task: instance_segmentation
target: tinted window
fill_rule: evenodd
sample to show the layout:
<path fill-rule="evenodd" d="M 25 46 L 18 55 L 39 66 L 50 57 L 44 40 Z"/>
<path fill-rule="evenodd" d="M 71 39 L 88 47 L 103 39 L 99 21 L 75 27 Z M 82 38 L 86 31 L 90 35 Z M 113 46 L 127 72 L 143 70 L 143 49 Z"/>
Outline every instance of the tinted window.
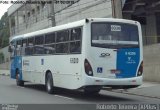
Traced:
<path fill-rule="evenodd" d="M 22 46 L 25 47 L 27 46 L 27 39 L 23 39 L 22 42 Z"/>
<path fill-rule="evenodd" d="M 78 42 L 71 42 L 70 45 L 70 52 L 73 53 L 80 53 L 81 52 L 81 48 L 80 41 Z"/>
<path fill-rule="evenodd" d="M 17 47 L 21 47 L 22 45 L 22 40 L 18 40 L 17 43 Z"/>
<path fill-rule="evenodd" d="M 33 46 L 34 44 L 34 37 L 30 38 L 28 40 L 28 46 Z"/>
<path fill-rule="evenodd" d="M 32 46 L 30 46 L 26 48 L 25 51 L 25 55 L 32 55 L 34 52 L 34 47 Z"/>
<path fill-rule="evenodd" d="M 40 45 L 44 43 L 44 36 L 36 36 L 35 39 L 35 45 Z"/>
<path fill-rule="evenodd" d="M 18 40 L 17 42 L 16 49 L 16 55 L 19 56 L 21 55 L 21 52 L 22 40 Z"/>
<path fill-rule="evenodd" d="M 81 38 L 81 28 L 76 28 L 78 29 L 72 29 L 71 32 L 71 40 L 80 40 Z"/>
<path fill-rule="evenodd" d="M 61 44 L 57 44 L 56 47 L 56 53 L 68 53 L 68 43 L 59 43 Z"/>
<path fill-rule="evenodd" d="M 57 32 L 57 42 L 62 42 L 70 40 L 69 39 L 69 32 L 70 31 L 67 30 L 63 31 Z"/>
<path fill-rule="evenodd" d="M 37 46 L 34 46 L 34 54 L 44 54 L 44 47 L 41 45 Z"/>
<path fill-rule="evenodd" d="M 28 55 L 32 55 L 34 52 L 34 37 L 30 38 L 28 38 L 28 42 L 27 47 L 25 51 L 25 54 Z"/>
<path fill-rule="evenodd" d="M 26 51 L 27 41 L 27 39 L 23 39 L 22 42 L 21 55 L 25 55 Z"/>
<path fill-rule="evenodd" d="M 46 35 L 45 36 L 45 44 L 48 44 L 56 42 L 55 41 L 55 33 L 51 33 Z"/>
<path fill-rule="evenodd" d="M 76 29 L 71 29 L 71 37 L 70 42 L 71 40 L 70 45 L 70 53 L 80 53 L 81 51 L 81 39 L 82 35 L 81 28 L 74 28 Z"/>
<path fill-rule="evenodd" d="M 55 52 L 55 44 L 50 44 L 52 45 L 45 45 L 44 48 L 44 54 L 54 54 Z"/>

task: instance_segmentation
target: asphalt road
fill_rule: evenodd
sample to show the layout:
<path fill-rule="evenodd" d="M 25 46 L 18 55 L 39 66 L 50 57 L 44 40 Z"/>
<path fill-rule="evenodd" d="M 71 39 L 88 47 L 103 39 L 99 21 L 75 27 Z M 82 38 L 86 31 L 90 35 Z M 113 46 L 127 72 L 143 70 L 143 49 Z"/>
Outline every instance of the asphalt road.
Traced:
<path fill-rule="evenodd" d="M 131 95 L 120 93 L 110 92 L 112 91 L 101 90 L 100 94 L 95 96 L 86 96 L 82 93 L 84 92 L 77 91 L 74 91 L 63 89 L 58 88 L 56 89 L 57 93 L 52 95 L 46 93 L 45 88 L 43 85 L 31 84 L 27 84 L 23 87 L 20 87 L 16 86 L 15 81 L 15 80 L 8 78 L 10 77 L 4 76 L 0 76 L 0 104 L 76 104 L 76 109 L 78 105 L 81 110 L 81 106 L 82 108 L 81 104 L 158 104 L 160 103 L 160 99 L 144 97 L 141 96 Z"/>

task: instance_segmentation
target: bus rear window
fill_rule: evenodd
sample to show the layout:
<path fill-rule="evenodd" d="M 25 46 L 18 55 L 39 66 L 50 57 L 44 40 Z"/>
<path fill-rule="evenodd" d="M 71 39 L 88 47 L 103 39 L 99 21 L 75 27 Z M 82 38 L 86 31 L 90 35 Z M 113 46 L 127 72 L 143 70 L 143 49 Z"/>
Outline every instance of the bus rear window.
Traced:
<path fill-rule="evenodd" d="M 92 42 L 92 46 L 106 48 L 130 48 L 139 47 L 139 38 L 138 29 L 137 25 L 122 23 L 109 22 L 107 23 L 102 22 L 100 23 L 92 23 L 91 26 L 91 34 Z"/>

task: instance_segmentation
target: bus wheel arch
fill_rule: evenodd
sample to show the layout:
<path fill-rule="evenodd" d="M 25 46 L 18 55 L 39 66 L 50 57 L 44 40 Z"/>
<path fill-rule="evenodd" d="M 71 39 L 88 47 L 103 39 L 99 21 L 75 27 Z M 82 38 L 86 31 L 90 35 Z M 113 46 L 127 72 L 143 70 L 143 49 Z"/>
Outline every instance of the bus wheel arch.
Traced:
<path fill-rule="evenodd" d="M 53 94 L 54 93 L 54 89 L 53 76 L 50 70 L 47 70 L 45 76 L 45 82 L 46 90 L 49 94 Z"/>
<path fill-rule="evenodd" d="M 16 82 L 17 86 L 24 86 L 24 81 L 20 80 L 20 73 L 18 68 L 17 67 L 15 72 L 16 74 L 15 73 Z"/>

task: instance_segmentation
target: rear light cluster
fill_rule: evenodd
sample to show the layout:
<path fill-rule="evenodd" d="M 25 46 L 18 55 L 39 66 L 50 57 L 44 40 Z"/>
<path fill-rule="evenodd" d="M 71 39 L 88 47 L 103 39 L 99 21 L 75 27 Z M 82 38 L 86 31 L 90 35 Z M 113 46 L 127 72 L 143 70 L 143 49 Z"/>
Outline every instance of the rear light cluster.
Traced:
<path fill-rule="evenodd" d="M 85 73 L 89 76 L 93 76 L 93 71 L 91 66 L 88 60 L 86 59 L 85 58 L 84 65 L 85 69 Z"/>
<path fill-rule="evenodd" d="M 143 61 L 142 61 L 139 67 L 137 76 L 141 76 L 143 73 Z"/>

